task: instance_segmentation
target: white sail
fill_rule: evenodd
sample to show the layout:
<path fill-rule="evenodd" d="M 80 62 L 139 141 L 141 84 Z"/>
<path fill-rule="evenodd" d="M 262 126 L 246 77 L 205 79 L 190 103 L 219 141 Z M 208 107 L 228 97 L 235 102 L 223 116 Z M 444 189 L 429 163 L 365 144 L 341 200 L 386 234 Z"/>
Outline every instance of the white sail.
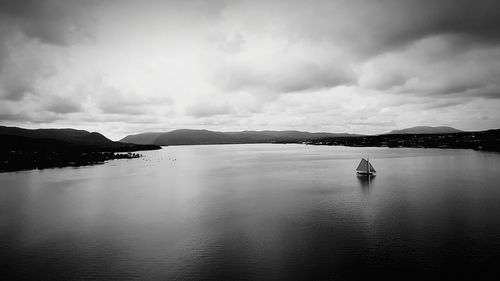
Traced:
<path fill-rule="evenodd" d="M 370 172 L 375 173 L 376 172 L 372 165 L 370 164 L 372 163 L 367 163 L 369 164 Z"/>
<path fill-rule="evenodd" d="M 356 171 L 361 172 L 366 172 L 368 169 L 368 164 L 367 159 L 366 161 L 363 157 L 361 160 L 361 161 L 356 169 Z"/>
<path fill-rule="evenodd" d="M 357 168 L 356 169 L 357 172 L 364 173 L 368 173 L 368 171 L 371 173 L 376 173 L 376 171 L 372 165 L 366 159 L 362 158 Z"/>

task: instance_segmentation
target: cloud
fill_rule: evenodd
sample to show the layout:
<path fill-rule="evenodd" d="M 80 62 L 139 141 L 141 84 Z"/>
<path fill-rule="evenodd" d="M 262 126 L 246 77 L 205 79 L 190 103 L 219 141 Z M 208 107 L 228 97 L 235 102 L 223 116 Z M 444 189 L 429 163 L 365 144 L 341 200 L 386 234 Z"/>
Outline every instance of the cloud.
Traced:
<path fill-rule="evenodd" d="M 81 82 L 75 85 L 69 91 L 78 93 L 80 97 L 80 102 L 85 104 L 90 109 L 105 115 L 110 114 L 117 114 L 125 116 L 133 116 L 133 118 L 138 118 L 138 115 L 155 115 L 157 111 L 158 107 L 172 106 L 173 101 L 167 97 L 146 91 L 146 90 L 139 94 L 132 89 L 124 89 L 112 81 L 105 75 L 97 73 L 92 73 Z"/>
<path fill-rule="evenodd" d="M 230 54 L 235 54 L 241 51 L 245 43 L 245 39 L 244 38 L 240 33 L 236 33 L 236 34 L 227 35 L 223 34 L 214 34 L 213 36 L 209 36 L 209 41 L 211 41 L 215 43 L 220 51 Z"/>
<path fill-rule="evenodd" d="M 337 69 L 337 65 L 330 65 L 326 62 L 323 64 L 317 64 L 310 62 L 287 62 L 285 67 L 282 65 L 268 69 L 257 69 L 245 64 L 237 65 L 233 65 L 222 70 L 219 75 L 224 77 L 224 81 L 221 82 L 224 89 L 231 90 L 248 90 L 266 94 L 277 94 L 288 93 L 334 87 L 340 85 L 350 84 L 354 82 L 354 75 L 349 73 L 349 69 Z"/>
<path fill-rule="evenodd" d="M 353 52 L 364 57 L 376 55 L 401 47 L 420 39 L 441 34 L 452 34 L 464 37 L 468 41 L 490 43 L 496 43 L 500 38 L 500 31 L 498 27 L 500 23 L 500 3 L 493 0 L 481 0 L 477 1 L 461 0 L 442 0 L 438 1 L 428 0 L 417 1 L 411 0 L 391 0 L 369 1 L 363 0 L 337 1 L 319 0 L 317 1 L 239 1 L 228 4 L 222 14 L 226 20 L 238 28 L 248 30 L 253 34 L 269 33 L 287 37 L 289 40 L 326 41 L 332 42 L 349 52 Z"/>
<path fill-rule="evenodd" d="M 9 100 L 21 100 L 27 94 L 37 94 L 38 90 L 38 83 L 56 74 L 57 70 L 54 64 L 55 57 L 52 49 L 37 42 L 27 42 L 25 36 L 19 36 L 11 42 L 8 47 L 10 55 L 4 59 L 3 68 L 0 68 L 0 97 Z"/>
<path fill-rule="evenodd" d="M 53 0 L 47 1 L 25 0 L 18 1 L 14 0 L 6 0 L 1 2 L 0 9 L 0 96 L 9 100 L 21 100 L 27 94 L 37 94 L 37 84 L 40 79 L 46 79 L 55 73 L 54 57 L 61 47 L 88 40 L 92 29 L 91 13 L 88 12 L 92 4 L 98 4 L 97 0 L 84 3 L 80 1 L 65 1 Z"/>
<path fill-rule="evenodd" d="M 186 112 L 189 115 L 195 117 L 208 117 L 222 115 L 227 115 L 233 113 L 234 113 L 234 109 L 233 109 L 229 106 L 226 104 L 199 103 L 198 103 L 194 105 L 192 105 L 187 107 Z"/>
<path fill-rule="evenodd" d="M 46 107 L 44 108 L 48 111 L 56 113 L 65 114 L 70 113 L 81 112 L 82 108 L 81 104 L 70 99 L 68 99 L 61 97 L 52 97 L 48 102 Z"/>
<path fill-rule="evenodd" d="M 0 113 L 0 121 L 21 121 L 21 122 L 25 121 L 29 121 L 30 118 L 24 114 L 18 114 L 4 113 Z"/>
<path fill-rule="evenodd" d="M 53 0 L 46 1 L 30 0 L 3 0 L 0 10 L 0 22 L 3 26 L 2 31 L 4 36 L 10 33 L 21 32 L 28 37 L 36 39 L 48 44 L 65 45 L 84 39 L 90 32 L 84 28 L 90 28 L 88 18 L 90 13 L 85 13 L 91 7 L 90 4 L 97 4 L 97 1 L 75 1 Z"/>
<path fill-rule="evenodd" d="M 118 134 L 189 127 L 206 127 L 223 130 L 254 129 L 289 129 L 370 133 L 386 132 L 389 126 L 438 125 L 443 122 L 465 129 L 498 127 L 500 99 L 500 1 L 430 0 L 349 0 L 283 1 L 119 1 L 6 0 L 0 6 L 0 106 L 2 122 L 19 125 L 34 123 L 108 131 Z"/>
<path fill-rule="evenodd" d="M 370 34 L 369 39 L 374 39 L 375 51 L 385 52 L 399 46 L 432 36 L 449 34 L 459 36 L 464 41 L 471 41 L 475 43 L 497 43 L 500 39 L 500 31 L 498 27 L 500 23 L 500 2 L 489 0 L 470 1 L 466 0 L 448 0 L 434 1 L 430 0 L 418 1 L 407 0 L 401 1 L 386 0 L 377 2 L 369 1 L 355 1 L 364 17 L 360 17 L 360 24 L 366 26 L 366 32 Z"/>
<path fill-rule="evenodd" d="M 274 42 L 269 38 L 259 38 L 250 43 L 237 54 L 227 58 L 217 70 L 216 82 L 223 90 L 236 91 L 244 90 L 267 94 L 279 94 L 333 87 L 352 83 L 356 80 L 352 64 L 348 61 L 348 57 L 329 43 L 321 44 L 301 41 L 294 43 L 283 41 Z"/>
<path fill-rule="evenodd" d="M 458 105 L 462 105 L 466 103 L 466 101 L 462 100 L 435 100 L 428 102 L 425 106 L 425 108 L 430 109 L 439 109 L 456 106 Z"/>
<path fill-rule="evenodd" d="M 362 126 L 373 126 L 392 127 L 396 125 L 396 122 L 394 121 L 372 121 L 374 122 L 366 121 L 353 121 L 349 122 L 349 124 L 357 126 L 361 125 Z"/>
<path fill-rule="evenodd" d="M 500 85 L 498 81 L 500 74 L 500 66 L 497 62 L 500 58 L 500 46 L 484 46 L 480 48 L 468 49 L 463 50 L 450 48 L 450 44 L 455 42 L 454 37 L 444 36 L 436 36 L 417 41 L 406 49 L 396 52 L 387 53 L 373 58 L 364 63 L 362 74 L 359 80 L 360 85 L 398 94 L 405 94 L 421 96 L 435 96 L 452 95 L 494 98 L 500 98 Z"/>

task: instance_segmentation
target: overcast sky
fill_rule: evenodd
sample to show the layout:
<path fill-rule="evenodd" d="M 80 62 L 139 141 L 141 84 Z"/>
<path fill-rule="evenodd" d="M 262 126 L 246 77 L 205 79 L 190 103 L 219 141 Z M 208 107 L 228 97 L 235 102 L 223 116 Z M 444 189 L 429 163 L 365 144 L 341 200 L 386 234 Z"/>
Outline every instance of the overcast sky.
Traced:
<path fill-rule="evenodd" d="M 150 131 L 166 131 L 181 128 L 201 128 L 226 131 L 241 130 L 283 129 L 374 134 L 417 125 L 448 125 L 464 130 L 481 130 L 500 127 L 500 1 L 462 0 L 324 1 L 44 1 L 0 0 L 0 124 L 31 128 L 66 127 L 98 131 L 115 140 L 129 134 Z"/>

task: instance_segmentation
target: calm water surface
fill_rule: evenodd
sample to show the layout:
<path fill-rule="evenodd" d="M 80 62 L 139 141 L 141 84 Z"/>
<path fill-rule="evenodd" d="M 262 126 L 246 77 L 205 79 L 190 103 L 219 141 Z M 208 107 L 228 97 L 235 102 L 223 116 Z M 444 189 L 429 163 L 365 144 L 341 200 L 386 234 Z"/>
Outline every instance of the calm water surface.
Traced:
<path fill-rule="evenodd" d="M 119 160 L 96 166 L 26 171 L 0 174 L 0 243 L 1 275 L 13 279 L 63 280 L 74 279 L 138 279 L 142 280 L 211 279 L 225 280 L 334 279 L 372 278 L 376 276 L 409 278 L 445 276 L 477 277 L 486 274 L 498 274 L 500 251 L 500 154 L 465 150 L 358 148 L 294 145 L 259 144 L 251 145 L 179 146 L 144 153 L 143 159 Z M 361 157 L 368 153 L 379 175 L 369 181 L 353 173 Z"/>

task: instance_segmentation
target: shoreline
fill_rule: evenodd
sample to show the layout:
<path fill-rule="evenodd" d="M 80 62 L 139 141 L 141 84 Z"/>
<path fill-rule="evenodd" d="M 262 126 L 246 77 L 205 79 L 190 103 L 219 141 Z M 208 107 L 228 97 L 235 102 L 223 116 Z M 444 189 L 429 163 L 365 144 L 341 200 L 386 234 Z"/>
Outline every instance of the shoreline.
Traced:
<path fill-rule="evenodd" d="M 76 167 L 98 165 L 103 164 L 110 160 L 129 159 L 134 159 L 143 157 L 143 154 L 128 152 L 91 152 L 65 153 L 51 152 L 49 157 L 47 154 L 30 153 L 32 154 L 14 155 L 9 159 L 3 160 L 0 163 L 0 173 L 4 173 L 31 170 L 39 170 L 55 168 Z"/>

